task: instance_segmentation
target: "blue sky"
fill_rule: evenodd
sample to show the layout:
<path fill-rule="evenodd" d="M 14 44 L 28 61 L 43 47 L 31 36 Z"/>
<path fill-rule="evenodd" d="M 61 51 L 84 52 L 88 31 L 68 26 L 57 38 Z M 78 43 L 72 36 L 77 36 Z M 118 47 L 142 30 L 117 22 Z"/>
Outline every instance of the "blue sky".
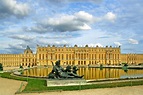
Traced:
<path fill-rule="evenodd" d="M 88 45 L 92 47 L 97 45 L 101 47 L 109 46 L 116 47 L 121 46 L 121 53 L 143 53 L 143 31 L 142 33 L 143 27 L 143 1 L 141 0 L 0 0 L 0 43 L 1 45 L 0 49 L 0 53 L 22 53 L 28 44 L 35 52 L 37 45 L 43 46 L 52 45 L 61 46 L 66 45 L 70 47 L 75 45 L 82 46 Z"/>

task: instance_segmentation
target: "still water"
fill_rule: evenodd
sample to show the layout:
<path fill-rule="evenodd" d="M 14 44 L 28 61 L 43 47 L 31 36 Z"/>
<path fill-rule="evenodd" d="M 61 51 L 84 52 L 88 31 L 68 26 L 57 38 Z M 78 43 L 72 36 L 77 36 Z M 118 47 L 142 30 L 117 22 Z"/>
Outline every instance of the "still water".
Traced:
<path fill-rule="evenodd" d="M 125 70 L 121 69 L 109 68 L 101 68 L 103 69 L 99 68 L 79 68 L 78 73 L 77 71 L 78 75 L 84 75 L 84 79 L 88 80 L 95 79 L 100 79 L 115 78 L 121 78 L 127 76 L 143 76 L 143 70 L 139 69 L 131 69 Z M 24 76 L 39 77 L 47 77 L 47 76 L 52 70 L 52 68 L 46 68 L 42 67 L 44 68 L 36 67 L 38 68 L 34 68 L 27 70 L 26 69 L 23 73 Z"/>

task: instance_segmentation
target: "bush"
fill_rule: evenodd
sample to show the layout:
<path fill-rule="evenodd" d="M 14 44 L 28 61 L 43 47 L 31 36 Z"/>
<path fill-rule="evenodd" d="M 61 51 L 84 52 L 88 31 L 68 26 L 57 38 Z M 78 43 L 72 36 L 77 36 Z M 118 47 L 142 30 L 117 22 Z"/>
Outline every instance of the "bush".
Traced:
<path fill-rule="evenodd" d="M 139 63 L 138 65 L 143 65 L 143 63 Z"/>
<path fill-rule="evenodd" d="M 3 67 L 1 62 L 0 65 L 0 71 L 3 71 Z"/>
<path fill-rule="evenodd" d="M 121 63 L 125 66 L 128 66 L 128 63 Z"/>
<path fill-rule="evenodd" d="M 124 66 L 128 66 L 128 64 L 124 64 Z"/>
<path fill-rule="evenodd" d="M 30 65 L 28 65 L 28 68 L 30 68 Z"/>
<path fill-rule="evenodd" d="M 21 70 L 23 67 L 21 64 L 20 66 Z"/>

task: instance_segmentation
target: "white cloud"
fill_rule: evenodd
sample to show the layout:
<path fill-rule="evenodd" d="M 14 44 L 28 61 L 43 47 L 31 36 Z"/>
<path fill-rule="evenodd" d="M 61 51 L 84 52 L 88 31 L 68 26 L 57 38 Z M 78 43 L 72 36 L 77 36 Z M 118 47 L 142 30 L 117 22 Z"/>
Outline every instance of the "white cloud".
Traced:
<path fill-rule="evenodd" d="M 59 0 L 45 0 L 51 3 L 58 4 L 64 3 L 77 2 L 88 2 L 99 3 L 103 1 L 104 0 L 87 0 L 89 1 L 85 0 L 61 0 L 63 1 Z"/>
<path fill-rule="evenodd" d="M 74 2 L 87 2 L 87 0 L 69 0 L 67 1 Z M 102 0 L 88 0 L 88 2 L 92 2 L 97 3 L 104 1 Z M 56 1 L 57 0 L 55 0 L 55 1 Z"/>
<path fill-rule="evenodd" d="M 22 45 L 22 43 L 18 44 L 20 45 L 14 44 L 9 44 L 9 47 L 16 49 L 25 49 Z"/>
<path fill-rule="evenodd" d="M 78 29 L 83 30 L 90 30 L 92 28 L 90 26 L 84 23 L 83 25 L 78 27 Z"/>
<path fill-rule="evenodd" d="M 36 37 L 32 37 L 27 35 L 11 35 L 13 36 L 8 36 L 11 38 L 20 40 L 29 41 L 34 39 Z"/>
<path fill-rule="evenodd" d="M 99 17 L 98 18 L 89 13 L 88 13 L 84 11 L 81 11 L 77 12 L 72 14 L 74 15 L 62 14 L 56 15 L 56 17 L 45 18 L 38 22 L 36 26 L 32 26 L 29 31 L 35 32 L 38 33 L 55 32 L 70 32 L 75 31 L 90 30 L 92 29 L 91 25 L 97 22 L 104 22 L 106 20 L 111 22 L 115 22 L 114 21 L 116 18 L 115 14 L 114 14 L 111 12 L 110 12 L 103 16 Z"/>
<path fill-rule="evenodd" d="M 45 19 L 44 19 L 40 22 L 39 22 L 37 26 L 31 27 L 31 29 L 32 31 L 41 33 L 44 32 L 58 32 L 56 31 L 60 32 L 75 31 L 85 30 L 89 30 L 91 29 L 90 25 L 94 19 L 92 15 L 83 11 L 79 11 L 81 12 L 75 13 L 72 15 L 59 15 L 61 16 Z"/>
<path fill-rule="evenodd" d="M 77 17 L 76 18 L 82 21 L 89 22 L 93 22 L 94 18 L 92 15 L 84 11 L 78 11 L 80 12 L 73 14 Z"/>
<path fill-rule="evenodd" d="M 5 17 L 13 15 L 17 17 L 22 17 L 28 15 L 29 11 L 29 6 L 25 3 L 19 3 L 15 0 L 1 0 L 0 3 L 1 1 L 0 6 L 0 12 L 1 10 L 0 15 L 2 17 L 4 17 L 7 16 Z"/>
<path fill-rule="evenodd" d="M 138 44 L 138 41 L 134 39 L 129 39 L 129 41 L 128 39 L 129 43 L 134 44 Z"/>
<path fill-rule="evenodd" d="M 55 40 L 51 39 L 48 39 L 42 38 L 41 39 L 37 39 L 37 44 L 44 45 L 68 45 L 69 43 L 65 40 L 61 40 L 63 39 L 59 40 L 53 39 Z"/>
<path fill-rule="evenodd" d="M 111 22 L 114 22 L 116 19 L 116 15 L 114 13 L 110 12 L 108 12 L 104 17 L 105 19 Z"/>
<path fill-rule="evenodd" d="M 56 41 L 53 43 L 50 44 L 62 45 L 65 45 L 70 44 L 65 40 L 61 40 L 63 41 Z"/>
<path fill-rule="evenodd" d="M 102 47 L 104 46 L 100 43 L 95 43 L 97 44 L 88 44 L 89 47 L 94 47 L 99 46 L 97 47 Z"/>
<path fill-rule="evenodd" d="M 119 42 L 115 42 L 113 43 L 117 46 L 121 46 L 122 44 Z"/>

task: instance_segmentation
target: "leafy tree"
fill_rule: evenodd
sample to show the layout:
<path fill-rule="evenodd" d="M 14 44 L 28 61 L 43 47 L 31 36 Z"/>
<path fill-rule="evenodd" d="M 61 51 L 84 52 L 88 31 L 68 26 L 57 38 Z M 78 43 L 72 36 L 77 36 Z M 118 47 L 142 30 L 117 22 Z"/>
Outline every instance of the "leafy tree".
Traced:
<path fill-rule="evenodd" d="M 127 62 L 126 64 L 125 62 L 124 66 L 128 66 Z"/>
<path fill-rule="evenodd" d="M 0 65 L 0 71 L 3 71 L 3 67 L 1 62 Z"/>
<path fill-rule="evenodd" d="M 30 68 L 30 65 L 27 66 Z"/>
<path fill-rule="evenodd" d="M 23 69 L 23 66 L 21 65 L 20 64 L 20 68 Z"/>

